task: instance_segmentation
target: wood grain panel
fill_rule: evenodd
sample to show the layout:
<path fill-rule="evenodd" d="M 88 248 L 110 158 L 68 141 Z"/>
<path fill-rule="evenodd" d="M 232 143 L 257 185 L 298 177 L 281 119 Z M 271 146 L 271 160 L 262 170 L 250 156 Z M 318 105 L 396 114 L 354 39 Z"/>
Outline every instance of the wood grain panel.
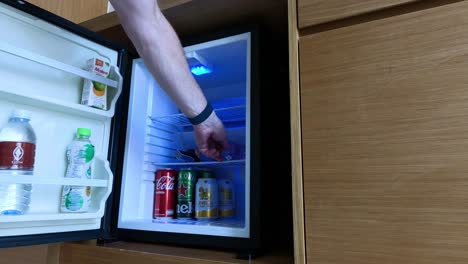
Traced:
<path fill-rule="evenodd" d="M 297 9 L 296 0 L 288 0 L 289 22 L 289 60 L 290 95 L 291 137 L 292 180 L 293 208 L 294 247 L 295 263 L 300 264 L 305 263 L 305 239 L 304 204 L 303 183 L 302 160 L 301 116 L 299 78 L 299 46 L 298 48 L 299 35 L 297 21 Z"/>
<path fill-rule="evenodd" d="M 111 244 L 107 247 L 101 247 L 68 243 L 63 245 L 61 256 L 61 264 L 80 264 L 84 263 L 115 264 L 125 264 L 129 263 L 148 264 L 183 264 L 187 263 L 200 264 L 218 264 L 222 263 L 229 264 L 246 264 L 250 261 L 236 259 L 235 254 L 233 253 L 211 250 L 193 249 L 146 244 L 119 242 Z M 254 264 L 293 264 L 292 258 L 283 255 L 278 252 L 273 255 L 261 257 L 250 262 Z"/>
<path fill-rule="evenodd" d="M 300 59 L 303 151 L 307 257 L 308 263 L 346 264 L 380 264 L 409 263 L 413 264 L 468 263 L 468 32 L 468 2 L 464 1 L 435 8 L 307 36 L 300 40 Z"/>
<path fill-rule="evenodd" d="M 116 12 L 111 12 L 107 14 L 100 14 L 103 16 L 95 16 L 88 19 L 90 20 L 85 20 L 81 21 L 81 26 L 82 26 L 96 32 L 108 29 L 121 24 L 119 20 Z M 166 10 L 170 8 L 184 4 L 193 1 L 191 0 L 158 0 L 158 3 L 161 10 Z"/>
<path fill-rule="evenodd" d="M 80 23 L 87 20 L 103 15 L 107 13 L 108 1 L 106 0 L 27 0 L 31 3 L 51 12 L 67 19 L 76 23 Z"/>
<path fill-rule="evenodd" d="M 299 27 L 302 28 L 336 20 L 357 15 L 398 5 L 405 3 L 414 2 L 419 0 L 298 0 L 299 23 Z"/>
<path fill-rule="evenodd" d="M 30 263 L 39 264 L 48 264 L 47 260 L 48 246 L 46 245 L 39 245 L 41 246 L 21 247 L 0 249 L 0 264 L 32 264 Z"/>

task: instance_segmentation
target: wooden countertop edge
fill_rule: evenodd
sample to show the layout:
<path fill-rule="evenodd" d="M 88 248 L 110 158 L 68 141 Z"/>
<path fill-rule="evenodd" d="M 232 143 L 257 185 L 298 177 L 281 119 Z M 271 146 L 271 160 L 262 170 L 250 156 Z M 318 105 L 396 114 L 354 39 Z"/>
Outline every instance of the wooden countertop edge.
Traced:
<path fill-rule="evenodd" d="M 114 27 L 121 24 L 115 11 L 110 13 L 106 14 L 84 22 L 80 23 L 80 25 L 92 31 L 97 32 Z M 193 1 L 191 0 L 160 0 L 159 2 L 161 10 L 165 10 Z"/>
<path fill-rule="evenodd" d="M 60 260 L 60 264 L 86 263 L 91 259 L 98 262 L 104 259 L 113 263 L 125 263 L 129 260 L 135 261 L 135 263 L 147 263 L 152 262 L 159 263 L 180 263 L 183 261 L 188 263 L 207 264 L 223 263 L 228 264 L 247 264 L 251 262 L 244 260 L 236 259 L 235 253 L 216 251 L 212 251 L 205 249 L 196 249 L 148 244 L 142 244 L 127 242 L 116 242 L 116 245 L 98 246 L 74 243 L 65 243 L 61 245 Z M 292 257 L 277 255 L 270 255 L 255 259 L 250 263 L 267 264 L 280 264 L 293 263 Z M 56 264 L 54 261 L 47 264 Z"/>

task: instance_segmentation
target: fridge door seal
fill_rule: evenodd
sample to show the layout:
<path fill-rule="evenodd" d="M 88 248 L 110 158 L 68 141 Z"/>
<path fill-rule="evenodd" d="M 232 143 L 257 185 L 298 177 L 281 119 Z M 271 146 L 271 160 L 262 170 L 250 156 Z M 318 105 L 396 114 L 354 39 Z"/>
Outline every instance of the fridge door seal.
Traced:
<path fill-rule="evenodd" d="M 127 49 L 120 45 L 111 41 L 74 23 L 49 12 L 24 1 L 16 0 L 0 0 L 0 3 L 5 4 L 18 10 L 49 23 L 55 26 L 68 31 L 78 36 L 116 51 L 118 55 L 117 63 L 121 75 L 125 76 Z M 50 243 L 96 239 L 105 236 L 109 236 L 107 233 L 110 229 L 106 220 L 112 205 L 112 200 L 110 196 L 106 203 L 106 212 L 102 220 L 101 229 L 94 230 L 44 234 L 32 235 L 25 235 L 0 238 L 0 248 L 22 246 Z M 110 168 L 115 175 L 118 166 L 116 159 L 118 150 L 117 143 L 118 131 L 120 130 L 118 118 L 114 118 L 112 121 L 108 157 L 110 161 Z M 45 58 L 36 57 L 39 63 Z M 85 75 L 88 73 L 78 72 L 78 75 Z M 122 104 L 120 98 L 116 105 Z M 54 65 L 60 68 L 62 65 Z M 116 117 L 121 113 L 117 112 Z M 109 83 L 112 85 L 115 83 Z"/>

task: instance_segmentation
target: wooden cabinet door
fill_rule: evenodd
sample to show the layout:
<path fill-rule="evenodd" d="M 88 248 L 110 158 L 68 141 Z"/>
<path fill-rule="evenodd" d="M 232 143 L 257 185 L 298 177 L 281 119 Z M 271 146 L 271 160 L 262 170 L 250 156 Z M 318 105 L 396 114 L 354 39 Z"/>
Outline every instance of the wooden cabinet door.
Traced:
<path fill-rule="evenodd" d="M 107 13 L 108 4 L 108 0 L 29 0 L 27 1 L 42 8 L 76 23 L 80 23 L 87 20 L 103 15 Z"/>
<path fill-rule="evenodd" d="M 413 2 L 419 0 L 298 0 L 298 7 L 299 27 L 302 28 L 309 26 L 357 15 L 381 9 L 405 3 Z"/>
<path fill-rule="evenodd" d="M 439 7 L 320 33 L 304 37 L 300 41 L 300 59 L 304 181 L 307 259 L 310 264 L 387 264 L 404 263 L 413 264 L 468 263 L 468 0 Z"/>

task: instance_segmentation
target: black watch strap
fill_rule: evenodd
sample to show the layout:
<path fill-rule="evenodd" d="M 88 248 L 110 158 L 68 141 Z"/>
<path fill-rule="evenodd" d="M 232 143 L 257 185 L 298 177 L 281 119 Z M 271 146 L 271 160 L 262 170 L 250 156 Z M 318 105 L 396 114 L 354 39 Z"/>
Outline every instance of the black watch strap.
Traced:
<path fill-rule="evenodd" d="M 188 118 L 188 119 L 192 125 L 198 125 L 202 123 L 207 119 L 208 119 L 213 112 L 213 109 L 210 103 L 208 103 L 204 110 L 198 115 L 192 118 Z"/>

